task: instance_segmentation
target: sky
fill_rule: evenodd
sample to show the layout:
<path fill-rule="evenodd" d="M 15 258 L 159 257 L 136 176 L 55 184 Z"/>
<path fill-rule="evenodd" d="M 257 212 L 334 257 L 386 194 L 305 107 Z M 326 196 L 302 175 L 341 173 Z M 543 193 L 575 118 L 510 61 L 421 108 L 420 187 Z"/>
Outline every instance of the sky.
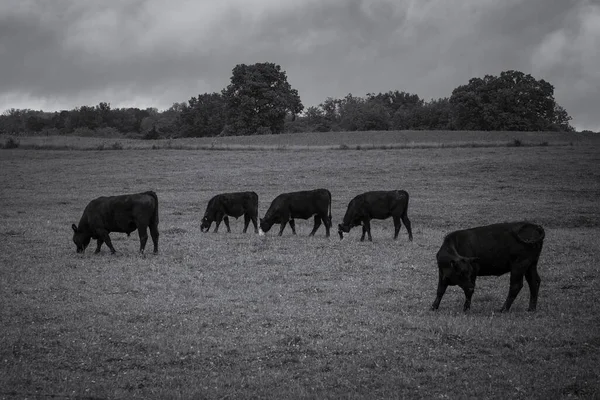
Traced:
<path fill-rule="evenodd" d="M 555 99 L 574 119 L 570 122 L 578 129 L 600 130 L 600 0 L 188 0 L 1 0 L 0 5 L 0 112 L 14 107 L 53 111 L 106 102 L 113 107 L 154 107 L 163 110 L 203 93 L 219 92 L 229 84 L 232 70 L 238 64 L 270 62 L 280 65 L 292 87 L 297 89 L 305 107 L 318 105 L 328 97 L 341 98 L 350 93 L 355 96 L 397 90 L 417 94 L 427 101 L 451 95 L 453 89 L 474 77 L 497 75 L 506 70 L 517 70 L 552 83 L 555 89 Z"/>

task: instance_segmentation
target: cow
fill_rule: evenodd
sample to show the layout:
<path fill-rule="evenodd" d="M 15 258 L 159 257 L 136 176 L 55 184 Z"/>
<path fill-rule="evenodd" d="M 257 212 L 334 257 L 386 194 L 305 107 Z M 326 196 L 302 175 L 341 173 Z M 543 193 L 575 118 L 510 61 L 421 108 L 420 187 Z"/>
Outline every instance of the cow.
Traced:
<path fill-rule="evenodd" d="M 436 298 L 431 308 L 437 310 L 448 285 L 459 285 L 465 293 L 465 300 L 463 311 L 469 310 L 477 276 L 499 276 L 510 272 L 510 286 L 507 298 L 499 312 L 508 311 L 523 285 L 524 276 L 530 288 L 529 311 L 535 311 L 536 307 L 541 280 L 537 270 L 538 261 L 542 248 L 545 235 L 544 229 L 538 225 L 524 221 L 518 222 L 502 223 L 455 231 L 445 237 L 443 243 L 436 256 L 439 272 L 439 278 Z"/>
<path fill-rule="evenodd" d="M 76 246 L 77 253 L 83 253 L 89 244 L 91 239 L 97 239 L 97 247 L 94 253 L 99 253 L 103 242 L 110 248 L 112 254 L 116 253 L 109 236 L 110 232 L 126 233 L 128 236 L 137 229 L 140 241 L 140 253 L 143 253 L 148 239 L 147 228 L 149 228 L 154 246 L 154 253 L 158 253 L 158 240 L 159 236 L 158 225 L 159 221 L 158 208 L 158 199 L 156 193 L 152 191 L 142 193 L 96 198 L 87 205 L 77 227 L 74 223 L 72 227 L 74 232 L 73 241 Z"/>
<path fill-rule="evenodd" d="M 244 215 L 244 226 L 243 233 L 247 232 L 250 221 L 253 222 L 255 233 L 258 233 L 257 219 L 258 217 L 258 195 L 254 192 L 235 192 L 233 193 L 224 193 L 216 195 L 210 199 L 206 208 L 201 224 L 201 232 L 208 232 L 213 221 L 217 223 L 213 232 L 217 232 L 222 220 L 226 224 L 227 232 L 231 232 L 228 215 L 237 218 Z"/>
<path fill-rule="evenodd" d="M 373 219 L 386 219 L 392 216 L 394 224 L 394 239 L 397 239 L 401 226 L 401 219 L 406 227 L 409 237 L 409 241 L 413 241 L 411 223 L 407 215 L 407 211 L 409 199 L 409 194 L 403 190 L 393 190 L 391 191 L 369 191 L 356 196 L 349 203 L 342 224 L 338 224 L 338 232 L 340 239 L 343 239 L 343 233 L 348 233 L 354 227 L 362 225 L 362 235 L 360 240 L 364 241 L 366 233 L 368 236 L 368 240 L 372 241 L 370 220 Z"/>
<path fill-rule="evenodd" d="M 331 194 L 329 190 L 325 189 L 315 189 L 315 190 L 284 193 L 277 196 L 272 202 L 264 217 L 260 219 L 260 234 L 264 234 L 270 230 L 273 224 L 277 223 L 281 223 L 279 234 L 280 237 L 288 221 L 294 235 L 296 234 L 294 218 L 304 219 L 308 219 L 314 215 L 314 227 L 308 236 L 313 236 L 323 222 L 326 232 L 326 237 L 330 237 L 330 229 L 332 224 L 331 207 Z"/>

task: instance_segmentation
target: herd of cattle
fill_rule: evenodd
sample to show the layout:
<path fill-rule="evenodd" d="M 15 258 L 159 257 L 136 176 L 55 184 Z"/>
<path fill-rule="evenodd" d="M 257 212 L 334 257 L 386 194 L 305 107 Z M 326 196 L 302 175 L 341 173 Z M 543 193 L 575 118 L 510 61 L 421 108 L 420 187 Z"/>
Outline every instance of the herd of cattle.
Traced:
<path fill-rule="evenodd" d="M 448 285 L 458 285 L 465 293 L 464 311 L 469 310 L 477 276 L 497 276 L 510 273 L 510 286 L 508 295 L 500 311 L 508 311 L 523 285 L 523 277 L 527 281 L 530 291 L 529 311 L 535 311 L 541 279 L 536 270 L 545 235 L 544 229 L 538 225 L 524 221 L 489 225 L 452 232 L 446 236 L 436 256 L 439 274 L 437 296 L 431 308 L 437 310 Z M 201 222 L 201 232 L 208 232 L 214 221 L 216 233 L 222 221 L 230 233 L 229 216 L 236 218 L 244 216 L 244 234 L 252 221 L 255 233 L 263 235 L 275 224 L 280 224 L 280 237 L 287 223 L 295 235 L 295 219 L 308 219 L 314 216 L 314 225 L 310 235 L 314 235 L 322 223 L 329 238 L 332 225 L 331 204 L 331 193 L 326 189 L 282 193 L 272 201 L 264 217 L 258 221 L 258 195 L 254 192 L 240 192 L 219 194 L 210 199 Z M 138 229 L 140 241 L 140 253 L 144 251 L 148 238 L 148 228 L 154 245 L 154 253 L 158 253 L 159 224 L 158 197 L 154 191 L 141 193 L 98 198 L 93 200 L 86 206 L 78 225 L 73 224 L 73 240 L 79 253 L 83 253 L 93 238 L 97 240 L 96 254 L 104 243 L 115 253 L 109 233 L 118 232 L 130 234 Z M 397 238 L 403 221 L 412 242 L 411 223 L 407 215 L 409 196 L 407 192 L 402 190 L 370 191 L 356 196 L 349 203 L 342 222 L 337 226 L 340 239 L 354 227 L 362 226 L 361 242 L 367 237 L 372 242 L 370 223 L 371 219 L 385 219 L 392 217 L 394 224 L 394 240 Z"/>

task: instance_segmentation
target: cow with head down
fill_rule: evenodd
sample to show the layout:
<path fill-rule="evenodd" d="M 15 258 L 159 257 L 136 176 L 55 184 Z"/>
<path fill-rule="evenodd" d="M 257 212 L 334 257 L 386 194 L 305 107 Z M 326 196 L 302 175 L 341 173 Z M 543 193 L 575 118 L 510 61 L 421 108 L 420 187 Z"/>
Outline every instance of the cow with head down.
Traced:
<path fill-rule="evenodd" d="M 158 253 L 158 240 L 159 236 L 158 227 L 159 220 L 158 213 L 158 199 L 156 193 L 152 191 L 142 193 L 104 197 L 100 197 L 93 200 L 86 206 L 78 225 L 73 224 L 73 241 L 76 245 L 76 253 L 83 253 L 92 239 L 97 239 L 97 245 L 95 253 L 99 253 L 103 242 L 107 245 L 112 253 L 116 253 L 108 233 L 115 232 L 125 233 L 129 236 L 131 232 L 138 230 L 140 242 L 140 253 L 144 252 L 148 237 L 147 229 L 149 228 L 154 246 L 154 253 Z"/>
<path fill-rule="evenodd" d="M 216 195 L 210 199 L 206 208 L 201 224 L 201 232 L 208 232 L 213 222 L 215 222 L 215 227 L 214 232 L 217 232 L 221 222 L 225 223 L 228 232 L 231 232 L 228 215 L 237 218 L 244 215 L 244 224 L 243 233 L 246 233 L 251 220 L 253 222 L 255 234 L 259 232 L 257 223 L 258 213 L 258 195 L 254 192 L 250 191 L 248 192 L 242 192 L 224 193 Z"/>
<path fill-rule="evenodd" d="M 457 285 L 463 289 L 465 296 L 464 311 L 469 310 L 477 276 L 497 276 L 510 273 L 510 285 L 508 295 L 500 311 L 508 311 L 523 286 L 523 277 L 527 282 L 530 290 L 529 311 L 535 311 L 537 304 L 539 289 L 541 280 L 537 271 L 537 266 L 545 235 L 544 229 L 540 226 L 529 222 L 510 222 L 490 225 L 452 232 L 446 236 L 437 254 L 437 261 L 439 273 L 437 296 L 431 308 L 437 310 L 448 285 Z"/>
<path fill-rule="evenodd" d="M 325 189 L 317 189 L 313 190 L 284 193 L 277 196 L 272 202 L 264 217 L 260 219 L 260 234 L 267 233 L 276 222 L 280 224 L 279 236 L 281 236 L 288 221 L 293 234 L 296 234 L 295 225 L 295 218 L 308 219 L 314 216 L 314 227 L 308 236 L 313 236 L 322 223 L 325 227 L 326 233 L 326 237 L 330 237 L 331 219 L 331 194 L 329 190 Z"/>
<path fill-rule="evenodd" d="M 394 224 L 394 239 L 397 239 L 401 226 L 401 220 L 405 225 L 409 236 L 409 240 L 413 241 L 411 223 L 407 215 L 407 211 L 409 199 L 409 194 L 403 190 L 394 190 L 390 191 L 371 191 L 360 194 L 353 198 L 348 205 L 342 224 L 338 224 L 338 233 L 341 239 L 343 239 L 343 233 L 348 233 L 353 227 L 362 226 L 362 235 L 360 240 L 363 242 L 367 233 L 369 241 L 372 241 L 370 220 L 375 219 L 386 219 L 392 216 Z"/>

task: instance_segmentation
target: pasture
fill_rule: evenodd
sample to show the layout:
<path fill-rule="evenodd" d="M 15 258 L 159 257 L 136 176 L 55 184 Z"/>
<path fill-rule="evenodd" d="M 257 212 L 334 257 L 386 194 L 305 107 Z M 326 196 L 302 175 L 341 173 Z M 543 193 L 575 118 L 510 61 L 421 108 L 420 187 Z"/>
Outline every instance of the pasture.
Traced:
<path fill-rule="evenodd" d="M 138 149 L 76 151 L 16 149 L 0 151 L 0 398 L 472 398 L 598 398 L 600 394 L 600 205 L 600 138 L 538 139 L 548 145 L 509 147 L 494 142 L 488 147 L 454 146 L 446 139 L 429 132 L 430 142 L 450 145 L 367 150 L 311 149 L 307 142 L 291 149 L 216 150 Z M 429 311 L 437 286 L 435 255 L 446 232 L 478 225 L 524 219 L 544 225 L 546 237 L 539 265 L 542 280 L 537 313 L 526 312 L 530 292 L 526 284 L 507 315 L 497 313 L 508 291 L 508 275 L 478 279 L 470 313 L 462 313 L 463 291 L 450 286 L 437 312 Z M 287 228 L 279 238 L 274 228 L 265 236 L 241 233 L 244 221 L 231 219 L 232 233 L 200 233 L 200 223 L 207 201 L 216 193 L 251 189 L 259 194 L 260 217 L 278 193 L 321 187 L 331 190 L 334 230 L 327 240 L 322 226 L 314 237 L 308 237 L 313 221 L 296 220 L 297 237 Z M 105 247 L 95 256 L 93 242 L 84 255 L 76 254 L 71 231 L 89 201 L 97 196 L 139 192 L 151 189 L 159 194 L 160 234 L 159 255 L 138 255 L 138 235 L 111 234 L 116 256 Z M 373 242 L 359 242 L 360 228 L 354 228 L 341 242 L 335 233 L 351 198 L 365 190 L 404 189 L 410 193 L 408 215 L 412 222 L 414 241 L 410 244 L 404 226 L 394 242 L 392 220 L 372 221 Z"/>

